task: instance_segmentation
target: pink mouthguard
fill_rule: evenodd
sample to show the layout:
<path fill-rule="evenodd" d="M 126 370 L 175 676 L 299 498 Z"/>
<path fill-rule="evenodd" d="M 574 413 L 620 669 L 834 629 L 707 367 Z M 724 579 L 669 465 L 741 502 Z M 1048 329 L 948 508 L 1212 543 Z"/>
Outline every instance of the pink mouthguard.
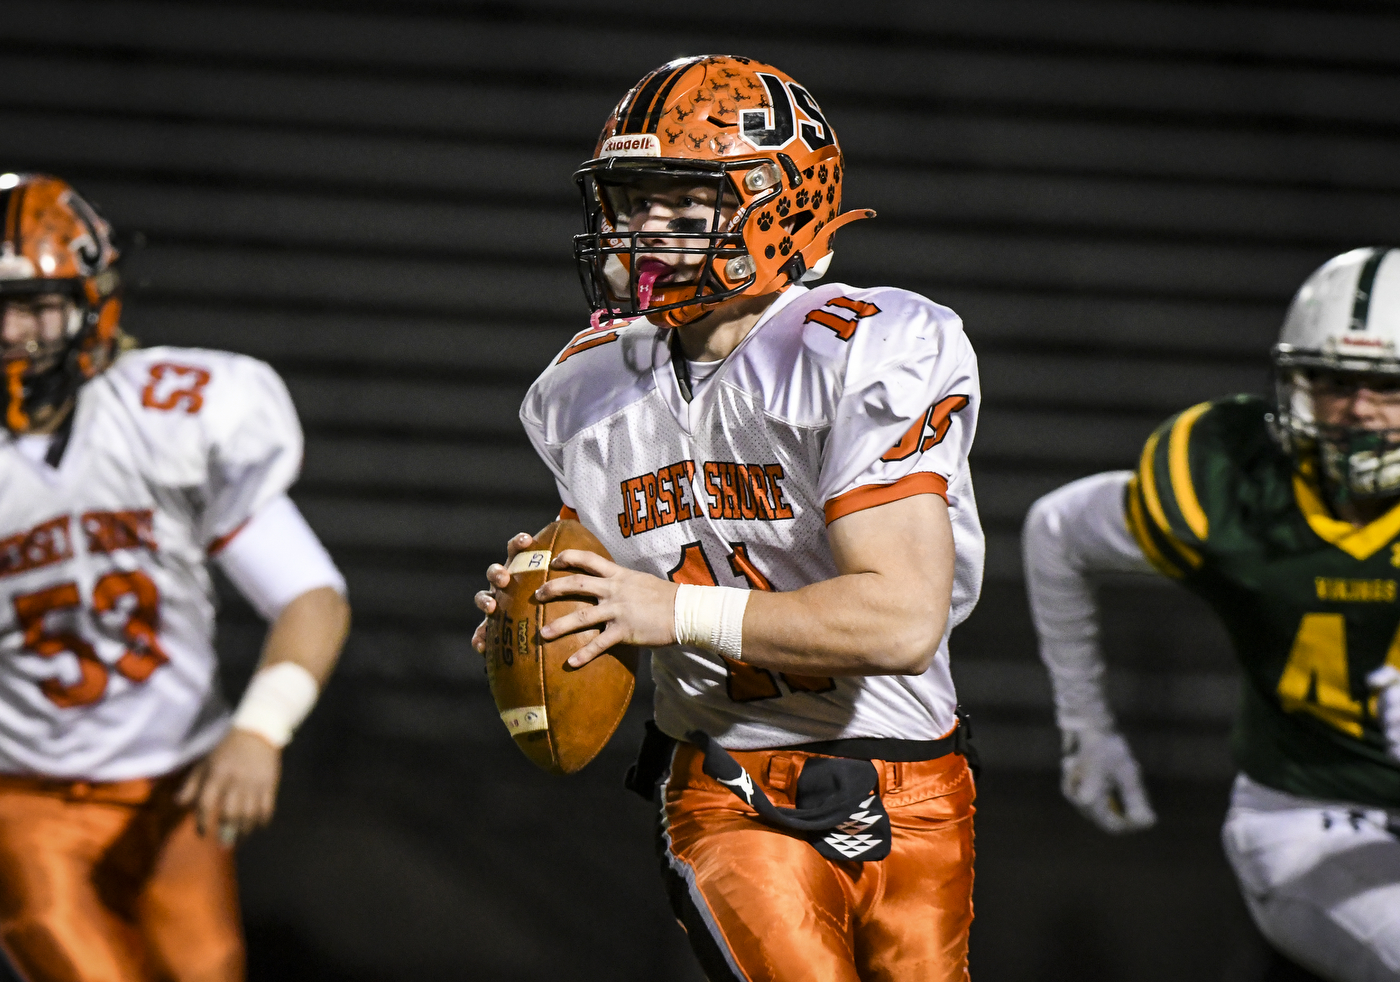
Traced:
<path fill-rule="evenodd" d="M 649 307 L 655 281 L 664 273 L 670 271 L 663 265 L 659 269 L 651 266 L 647 268 L 639 270 L 637 280 L 637 291 L 640 310 Z"/>
<path fill-rule="evenodd" d="M 646 268 L 639 270 L 637 279 L 638 308 L 644 310 L 649 307 L 654 287 L 655 281 L 670 270 L 663 264 L 650 265 Z M 596 310 L 590 317 L 591 330 L 601 330 L 617 320 L 624 320 L 620 318 L 612 318 L 607 310 Z"/>

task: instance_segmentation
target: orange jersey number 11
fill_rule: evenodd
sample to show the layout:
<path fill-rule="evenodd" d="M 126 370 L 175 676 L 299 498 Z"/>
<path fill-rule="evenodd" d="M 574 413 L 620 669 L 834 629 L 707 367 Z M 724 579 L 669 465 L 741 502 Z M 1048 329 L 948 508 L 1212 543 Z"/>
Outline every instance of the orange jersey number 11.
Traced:
<path fill-rule="evenodd" d="M 745 702 L 778 697 L 783 694 L 771 671 L 724 657 L 728 669 L 727 682 L 728 694 L 733 701 Z M 719 584 L 700 542 L 684 545 L 680 563 L 667 574 L 673 582 L 692 585 L 711 586 Z M 744 543 L 731 543 L 730 566 L 736 576 L 742 576 L 753 590 L 772 591 L 772 586 L 750 559 Z M 833 678 L 782 673 L 782 678 L 792 692 L 825 692 L 836 688 Z"/>

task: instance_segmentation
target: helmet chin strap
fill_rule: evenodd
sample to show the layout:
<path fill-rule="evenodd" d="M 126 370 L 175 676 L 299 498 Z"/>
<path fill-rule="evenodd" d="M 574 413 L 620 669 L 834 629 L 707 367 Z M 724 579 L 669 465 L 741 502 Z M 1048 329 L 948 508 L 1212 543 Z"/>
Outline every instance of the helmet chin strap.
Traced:
<path fill-rule="evenodd" d="M 16 359 L 6 363 L 5 367 L 8 399 L 6 414 L 6 427 L 14 433 L 23 433 L 29 430 L 31 423 L 29 416 L 24 409 L 24 374 L 29 364 L 28 359 Z"/>

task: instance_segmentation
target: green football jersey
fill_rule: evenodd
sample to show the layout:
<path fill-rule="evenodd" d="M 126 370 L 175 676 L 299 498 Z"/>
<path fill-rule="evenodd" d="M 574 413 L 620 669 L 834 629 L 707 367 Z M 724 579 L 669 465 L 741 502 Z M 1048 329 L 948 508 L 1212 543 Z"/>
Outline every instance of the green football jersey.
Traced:
<path fill-rule="evenodd" d="M 1265 417 L 1270 407 L 1258 397 L 1242 396 L 1194 406 L 1166 422 L 1148 439 L 1126 495 L 1127 523 L 1150 562 L 1203 598 L 1225 623 L 1243 672 L 1241 705 L 1231 742 L 1239 768 L 1262 784 L 1299 795 L 1387 807 L 1400 806 L 1400 762 L 1388 754 L 1365 676 L 1386 662 L 1400 669 L 1400 505 L 1360 529 L 1331 515 L 1314 482 L 1271 437 Z"/>

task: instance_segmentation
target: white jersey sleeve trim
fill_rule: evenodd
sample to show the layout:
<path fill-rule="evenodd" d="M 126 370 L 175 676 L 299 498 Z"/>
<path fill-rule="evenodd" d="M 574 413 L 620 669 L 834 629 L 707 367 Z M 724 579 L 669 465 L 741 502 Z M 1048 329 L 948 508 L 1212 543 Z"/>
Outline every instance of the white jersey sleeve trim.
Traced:
<path fill-rule="evenodd" d="M 1089 574 L 1112 572 L 1156 573 L 1126 526 L 1123 502 L 1131 471 L 1116 471 L 1096 475 L 1070 483 L 1036 501 L 1025 520 L 1022 540 L 1027 592 L 1038 637 L 1040 656 L 1052 677 L 1058 725 L 1063 729 L 1107 729 L 1115 725 L 1104 687 L 1105 665 L 1099 643 L 1099 611 Z"/>
<path fill-rule="evenodd" d="M 239 591 L 266 620 L 273 621 L 292 600 L 310 590 L 328 586 L 345 595 L 346 582 L 324 547 L 290 498 L 282 493 L 257 512 L 224 546 L 214 558 Z"/>

